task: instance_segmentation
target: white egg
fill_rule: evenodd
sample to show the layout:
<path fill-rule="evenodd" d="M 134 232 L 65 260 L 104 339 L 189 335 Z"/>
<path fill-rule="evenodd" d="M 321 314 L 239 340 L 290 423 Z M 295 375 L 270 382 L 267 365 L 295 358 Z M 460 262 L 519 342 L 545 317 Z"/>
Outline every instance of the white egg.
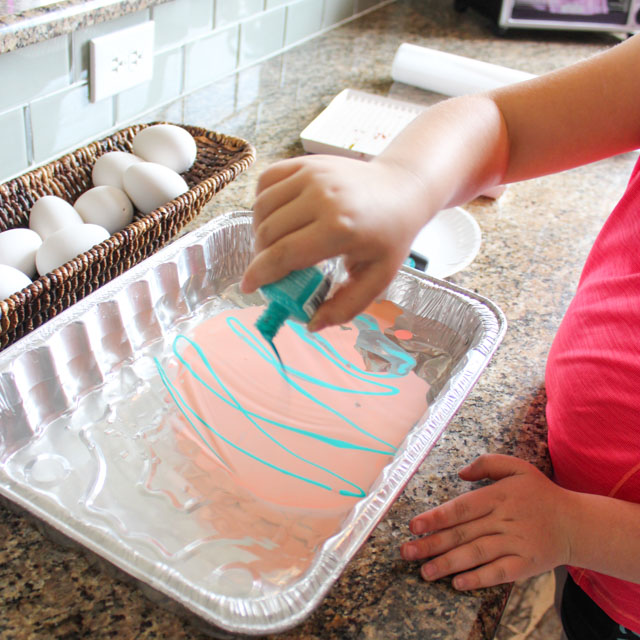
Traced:
<path fill-rule="evenodd" d="M 32 279 L 36 274 L 36 270 L 35 259 L 36 253 L 42 243 L 41 237 L 34 230 L 23 228 L 15 228 L 0 233 L 0 264 L 7 265 L 19 270 Z"/>
<path fill-rule="evenodd" d="M 147 214 L 189 190 L 188 185 L 180 175 L 171 169 L 163 165 L 150 162 L 143 162 L 131 166 L 124 172 L 123 181 L 126 193 L 140 211 Z"/>
<path fill-rule="evenodd" d="M 135 155 L 130 153 L 118 151 L 114 151 L 106 153 L 98 158 L 94 164 L 92 171 L 92 181 L 95 186 L 110 185 L 123 190 L 122 176 L 125 170 L 132 164 L 137 163 L 143 160 Z"/>
<path fill-rule="evenodd" d="M 140 131 L 134 138 L 132 143 L 133 153 L 147 161 L 162 164 L 172 169 L 178 173 L 182 173 L 190 168 L 194 163 L 197 153 L 197 147 L 194 139 L 188 131 L 175 125 L 167 124 L 161 124 L 148 127 Z"/>
<path fill-rule="evenodd" d="M 51 195 L 47 195 L 38 199 L 32 207 L 29 214 L 29 227 L 40 235 L 43 240 L 53 233 L 64 227 L 74 225 L 79 225 L 83 223 L 82 219 L 73 206 L 61 198 Z"/>
<path fill-rule="evenodd" d="M 4 300 L 14 293 L 18 292 L 27 286 L 32 282 L 30 278 L 21 271 L 8 265 L 0 264 L 0 300 Z"/>
<path fill-rule="evenodd" d="M 110 237 L 110 233 L 103 227 L 93 224 L 83 224 L 76 227 L 61 229 L 45 239 L 36 256 L 36 264 L 39 275 L 43 275 L 52 271 Z"/>
<path fill-rule="evenodd" d="M 134 210 L 133 205 L 124 190 L 108 185 L 102 185 L 88 190 L 75 201 L 74 207 L 85 223 L 97 224 L 105 228 L 112 234 L 122 229 L 132 222 Z"/>

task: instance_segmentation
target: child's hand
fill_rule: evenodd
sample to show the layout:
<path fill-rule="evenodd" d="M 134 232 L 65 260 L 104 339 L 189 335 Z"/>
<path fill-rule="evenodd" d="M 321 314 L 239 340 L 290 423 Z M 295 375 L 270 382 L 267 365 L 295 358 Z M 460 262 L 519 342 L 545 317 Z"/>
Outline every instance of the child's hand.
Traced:
<path fill-rule="evenodd" d="M 452 574 L 457 574 L 453 580 L 454 588 L 462 590 L 486 587 L 534 576 L 568 562 L 570 553 L 568 520 L 571 516 L 569 492 L 556 485 L 534 466 L 517 458 L 501 455 L 492 454 L 481 456 L 459 472 L 463 480 L 476 481 L 489 478 L 497 482 L 462 495 L 414 518 L 409 525 L 412 533 L 425 536 L 402 545 L 401 554 L 407 560 L 431 559 L 422 565 L 421 572 L 424 579 L 433 580 Z"/>
<path fill-rule="evenodd" d="M 254 208 L 255 257 L 245 273 L 242 284 L 243 291 L 250 292 L 267 283 L 278 280 L 292 271 L 314 265 L 327 258 L 343 255 L 349 275 L 348 280 L 331 299 L 321 306 L 310 324 L 312 330 L 347 321 L 363 310 L 388 285 L 409 253 L 411 243 L 416 233 L 426 221 L 424 211 L 416 212 L 416 203 L 423 203 L 418 194 L 423 187 L 415 176 L 400 166 L 373 161 L 366 162 L 338 157 L 307 156 L 278 162 L 260 176 Z"/>

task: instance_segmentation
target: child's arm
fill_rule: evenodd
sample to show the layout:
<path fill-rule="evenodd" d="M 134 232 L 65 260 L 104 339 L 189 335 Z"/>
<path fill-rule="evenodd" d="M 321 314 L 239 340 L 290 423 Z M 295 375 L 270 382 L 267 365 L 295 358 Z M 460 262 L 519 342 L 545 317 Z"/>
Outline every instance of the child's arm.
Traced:
<path fill-rule="evenodd" d="M 343 255 L 350 279 L 314 316 L 310 328 L 315 329 L 349 320 L 367 306 L 390 282 L 409 253 L 411 243 L 422 226 L 456 194 L 459 201 L 471 199 L 482 187 L 498 184 L 504 169 L 506 147 L 500 115 L 493 101 L 483 95 L 451 100 L 431 108 L 410 125 L 380 156 L 370 162 L 330 156 L 305 156 L 276 163 L 260 176 L 254 208 L 254 224 L 257 255 L 245 273 L 242 288 L 249 293 L 264 284 L 282 278 L 291 271 L 309 266 L 329 257 Z M 482 157 L 491 158 L 491 163 L 481 162 Z"/>
<path fill-rule="evenodd" d="M 462 478 L 471 481 L 494 479 L 494 484 L 469 492 L 414 518 L 410 524 L 411 532 L 424 537 L 404 544 L 400 550 L 406 560 L 431 559 L 422 566 L 421 574 L 429 581 L 454 573 L 453 586 L 457 589 L 474 589 L 530 577 L 564 564 L 585 568 L 640 584 L 640 505 L 612 498 L 569 491 L 556 485 L 532 465 L 516 458 L 496 454 L 481 456 L 459 473 Z"/>
<path fill-rule="evenodd" d="M 310 156 L 286 160 L 267 169 L 259 179 L 254 210 L 257 255 L 245 273 L 243 288 L 247 293 L 296 269 L 304 268 L 331 256 L 344 255 L 350 277 L 344 288 L 318 310 L 310 326 L 315 329 L 348 320 L 367 306 L 389 283 L 407 255 L 412 241 L 421 227 L 441 209 L 467 202 L 489 187 L 567 169 L 640 146 L 640 86 L 635 75 L 640 57 L 640 36 L 635 36 L 603 53 L 565 69 L 486 94 L 450 99 L 431 107 L 412 122 L 378 157 L 368 163 L 336 157 Z"/>

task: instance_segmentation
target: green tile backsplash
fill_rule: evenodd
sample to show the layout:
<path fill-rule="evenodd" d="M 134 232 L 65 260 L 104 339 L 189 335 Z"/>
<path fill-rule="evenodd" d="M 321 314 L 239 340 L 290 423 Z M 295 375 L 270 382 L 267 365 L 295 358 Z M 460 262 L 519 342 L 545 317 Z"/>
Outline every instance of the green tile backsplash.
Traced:
<path fill-rule="evenodd" d="M 262 59 L 276 52 L 281 51 L 284 45 L 284 34 L 286 10 L 283 6 L 276 9 L 263 12 L 244 21 L 241 25 L 240 52 L 240 65 L 244 66 L 257 60 Z"/>
<path fill-rule="evenodd" d="M 137 114 L 151 110 L 158 105 L 165 104 L 179 97 L 182 92 L 183 49 L 174 49 L 155 55 L 153 76 L 150 81 L 122 92 L 116 97 L 117 110 L 116 117 L 118 123 L 126 122 L 134 118 Z"/>
<path fill-rule="evenodd" d="M 349 18 L 354 14 L 355 4 L 354 0 L 324 0 L 324 5 L 323 26 L 328 27 L 332 26 Z"/>
<path fill-rule="evenodd" d="M 241 20 L 241 19 L 250 17 L 259 13 L 264 9 L 264 0 L 216 0 L 216 26 L 220 26 Z"/>
<path fill-rule="evenodd" d="M 84 141 L 94 137 L 94 132 L 106 131 L 113 125 L 114 119 L 113 100 L 105 100 L 95 103 L 90 103 L 86 86 L 80 85 L 33 101 L 30 106 L 30 118 L 33 143 L 34 163 L 41 163 L 67 149 L 76 147 Z"/>
<path fill-rule="evenodd" d="M 24 108 L 19 108 L 0 115 L 0 127 L 2 143 L 0 146 L 0 157 L 2 164 L 2 168 L 9 173 L 16 173 L 22 170 L 28 164 L 28 158 L 26 136 L 24 121 Z"/>
<path fill-rule="evenodd" d="M 152 11 L 152 17 L 155 23 L 155 39 L 154 44 L 156 51 L 179 45 L 189 40 L 209 35 L 214 27 L 213 14 L 214 6 L 212 0 L 181 0 L 155 6 Z"/>
<path fill-rule="evenodd" d="M 185 77 L 185 86 L 187 92 L 197 89 L 233 72 L 237 68 L 238 60 L 239 34 L 239 27 L 237 24 L 225 28 L 217 29 L 213 34 L 190 43 L 186 48 Z"/>
<path fill-rule="evenodd" d="M 0 112 L 27 104 L 32 99 L 52 93 L 70 85 L 70 67 L 69 44 L 66 35 L 32 45 L 24 49 L 20 49 L 0 55 L 0 78 L 2 78 L 2 91 L 0 91 Z"/>
<path fill-rule="evenodd" d="M 220 99 L 222 87 L 229 99 L 221 103 L 220 118 L 229 113 L 229 105 L 238 86 L 236 75 L 254 64 L 371 9 L 394 0 L 174 0 L 162 4 L 0 55 L 0 76 L 3 80 L 3 89 L 0 93 L 0 138 L 6 144 L 0 145 L 0 183 L 133 122 L 144 122 L 159 114 L 182 115 L 181 96 L 211 84 L 212 99 Z M 155 22 L 154 77 L 148 82 L 96 103 L 89 102 L 89 43 L 92 38 L 147 21 Z"/>
<path fill-rule="evenodd" d="M 287 46 L 294 44 L 312 36 L 322 29 L 323 7 L 322 3 L 315 0 L 302 0 L 290 4 L 287 9 L 287 16 L 285 42 Z"/>

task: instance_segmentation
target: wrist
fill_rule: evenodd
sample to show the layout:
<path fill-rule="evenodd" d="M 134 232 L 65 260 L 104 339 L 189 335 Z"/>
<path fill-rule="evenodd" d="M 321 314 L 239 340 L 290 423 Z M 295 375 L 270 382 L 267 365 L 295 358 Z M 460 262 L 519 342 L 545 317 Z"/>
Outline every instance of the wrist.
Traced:
<path fill-rule="evenodd" d="M 570 490 L 559 487 L 564 499 L 558 503 L 557 507 L 560 514 L 560 525 L 559 529 L 562 534 L 563 545 L 561 557 L 558 564 L 574 566 L 580 566 L 580 562 L 584 521 L 585 521 L 584 504 L 580 498 L 581 494 Z"/>
<path fill-rule="evenodd" d="M 585 493 L 567 491 L 569 500 L 566 512 L 570 553 L 567 561 L 569 565 L 587 569 L 634 582 L 640 582 L 640 505 L 611 497 Z"/>
<path fill-rule="evenodd" d="M 387 186 L 386 192 L 393 199 L 389 204 L 390 210 L 396 212 L 401 220 L 405 220 L 409 226 L 407 230 L 413 237 L 442 208 L 443 204 L 436 188 L 429 184 L 428 178 L 420 175 L 416 172 L 409 162 L 405 162 L 392 155 L 386 156 L 382 154 L 370 161 L 373 169 L 379 172 L 380 183 Z"/>

